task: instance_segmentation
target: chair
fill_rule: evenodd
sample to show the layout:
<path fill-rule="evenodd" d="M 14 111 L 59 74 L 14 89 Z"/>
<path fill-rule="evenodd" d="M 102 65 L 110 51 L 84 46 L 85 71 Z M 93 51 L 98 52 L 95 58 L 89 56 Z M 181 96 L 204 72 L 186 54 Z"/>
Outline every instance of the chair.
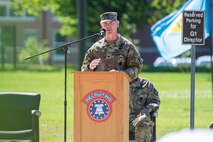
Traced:
<path fill-rule="evenodd" d="M 0 141 L 20 141 L 29 140 L 33 142 L 39 142 L 39 116 L 42 114 L 39 110 L 40 98 L 40 94 L 36 93 L 8 92 L 0 92 Z"/>

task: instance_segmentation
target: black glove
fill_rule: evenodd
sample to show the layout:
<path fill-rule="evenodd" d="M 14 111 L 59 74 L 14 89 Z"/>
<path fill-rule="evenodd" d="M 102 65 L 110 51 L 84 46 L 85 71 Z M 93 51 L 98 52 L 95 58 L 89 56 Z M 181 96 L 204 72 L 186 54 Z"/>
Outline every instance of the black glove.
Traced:
<path fill-rule="evenodd" d="M 149 109 L 145 107 L 145 108 L 141 110 L 140 114 L 143 115 L 144 114 L 150 118 L 150 116 Z"/>

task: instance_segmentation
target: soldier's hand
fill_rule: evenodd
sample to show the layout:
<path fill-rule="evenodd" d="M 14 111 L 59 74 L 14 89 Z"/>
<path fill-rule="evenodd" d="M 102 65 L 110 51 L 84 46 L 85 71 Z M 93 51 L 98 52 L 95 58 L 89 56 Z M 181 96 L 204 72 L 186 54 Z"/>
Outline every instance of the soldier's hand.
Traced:
<path fill-rule="evenodd" d="M 147 116 L 143 115 L 139 115 L 136 119 L 132 121 L 133 126 L 135 127 L 142 123 L 142 120 Z"/>
<path fill-rule="evenodd" d="M 150 87 L 151 82 L 148 80 L 144 81 L 142 84 L 142 88 Z"/>
<path fill-rule="evenodd" d="M 89 68 L 90 70 L 94 70 L 96 67 L 100 62 L 101 58 L 97 58 L 99 59 L 95 59 L 89 64 Z"/>
<path fill-rule="evenodd" d="M 141 110 L 140 114 L 143 115 L 144 114 L 150 118 L 150 114 L 148 108 L 145 108 Z"/>

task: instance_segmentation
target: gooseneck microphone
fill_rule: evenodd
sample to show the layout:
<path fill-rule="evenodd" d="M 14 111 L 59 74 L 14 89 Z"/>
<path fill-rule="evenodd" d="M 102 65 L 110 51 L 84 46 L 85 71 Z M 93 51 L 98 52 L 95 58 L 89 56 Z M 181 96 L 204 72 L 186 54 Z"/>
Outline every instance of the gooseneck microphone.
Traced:
<path fill-rule="evenodd" d="M 104 37 L 106 32 L 106 30 L 102 28 L 99 30 L 99 33 L 97 33 L 97 36 L 102 37 Z"/>

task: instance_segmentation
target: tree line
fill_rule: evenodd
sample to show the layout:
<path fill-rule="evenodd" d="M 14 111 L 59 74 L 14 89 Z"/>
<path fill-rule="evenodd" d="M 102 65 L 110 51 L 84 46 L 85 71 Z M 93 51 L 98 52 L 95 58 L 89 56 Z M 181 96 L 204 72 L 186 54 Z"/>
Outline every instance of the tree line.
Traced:
<path fill-rule="evenodd" d="M 110 11 L 114 11 L 118 12 L 118 18 L 121 22 L 121 26 L 120 26 L 119 30 L 124 36 L 129 37 L 132 33 L 136 32 L 137 27 L 141 29 L 146 25 L 152 25 L 160 19 L 176 10 L 188 0 L 84 0 L 84 2 L 77 0 L 18 0 L 12 0 L 13 8 L 17 14 L 21 14 L 24 8 L 30 15 L 39 16 L 42 11 L 50 11 L 58 17 L 61 24 L 62 24 L 61 33 L 64 35 L 69 35 L 73 37 L 77 37 L 78 24 L 79 22 L 77 15 L 78 5 L 87 4 L 85 5 L 86 9 L 85 11 L 86 16 L 86 20 L 87 24 L 86 33 L 92 34 L 98 31 L 100 27 L 99 25 L 100 19 L 99 15 L 104 12 Z"/>

